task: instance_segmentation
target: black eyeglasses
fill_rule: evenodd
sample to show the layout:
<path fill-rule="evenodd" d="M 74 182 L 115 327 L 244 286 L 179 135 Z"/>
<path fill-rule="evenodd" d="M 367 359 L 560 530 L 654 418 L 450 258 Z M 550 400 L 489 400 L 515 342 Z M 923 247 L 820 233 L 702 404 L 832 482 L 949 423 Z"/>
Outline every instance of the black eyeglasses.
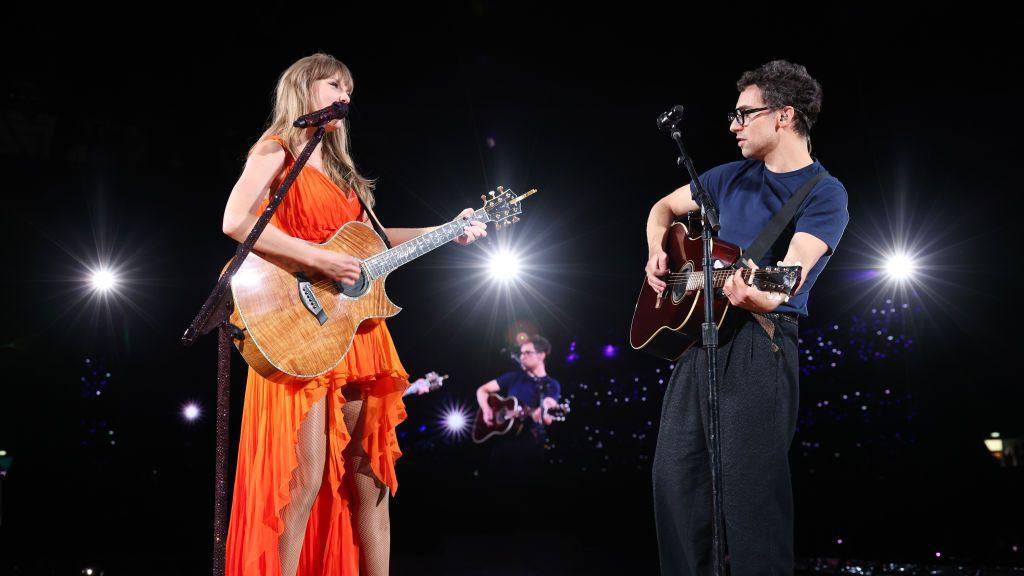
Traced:
<path fill-rule="evenodd" d="M 734 122 L 738 122 L 740 126 L 746 126 L 750 119 L 749 116 L 754 113 L 772 109 L 768 106 L 751 109 L 737 109 L 727 114 L 730 125 Z"/>

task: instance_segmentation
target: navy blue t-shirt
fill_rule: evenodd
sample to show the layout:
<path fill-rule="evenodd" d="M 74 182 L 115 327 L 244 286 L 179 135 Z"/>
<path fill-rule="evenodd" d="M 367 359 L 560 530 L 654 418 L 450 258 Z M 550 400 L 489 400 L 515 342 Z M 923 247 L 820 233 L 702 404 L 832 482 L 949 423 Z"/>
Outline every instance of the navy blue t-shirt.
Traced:
<path fill-rule="evenodd" d="M 745 248 L 749 246 L 771 218 L 804 183 L 825 168 L 816 160 L 809 166 L 788 173 L 775 173 L 768 170 L 763 161 L 748 159 L 717 166 L 700 175 L 699 180 L 719 208 L 721 225 L 718 238 Z M 806 316 L 808 295 L 815 281 L 837 246 L 849 220 L 846 190 L 836 178 L 830 175 L 818 182 L 801 204 L 795 215 L 795 232 L 805 232 L 823 241 L 829 248 L 808 273 L 805 281 L 798 293 L 777 308 L 776 312 L 788 312 Z M 784 232 L 757 265 L 762 266 L 773 266 L 785 257 L 792 236 Z"/>
<path fill-rule="evenodd" d="M 500 375 L 495 379 L 499 386 L 499 393 L 506 397 L 512 396 L 518 399 L 520 404 L 533 409 L 541 406 L 539 385 L 544 385 L 544 397 L 550 397 L 556 400 L 560 400 L 560 383 L 549 376 L 535 378 L 522 369 Z M 528 419 L 528 423 L 533 423 L 533 419 Z"/>

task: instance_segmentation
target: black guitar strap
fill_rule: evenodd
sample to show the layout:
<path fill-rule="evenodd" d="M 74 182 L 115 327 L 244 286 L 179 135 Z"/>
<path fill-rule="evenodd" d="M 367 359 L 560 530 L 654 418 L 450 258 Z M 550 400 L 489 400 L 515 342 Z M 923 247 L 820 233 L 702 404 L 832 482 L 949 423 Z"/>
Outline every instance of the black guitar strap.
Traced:
<path fill-rule="evenodd" d="M 774 243 L 782 232 L 791 221 L 800 205 L 817 183 L 830 174 L 824 170 L 807 181 L 791 197 L 764 227 L 755 239 L 743 253 L 741 260 L 738 265 L 747 266 L 746 261 L 751 260 L 756 264 Z"/>
<path fill-rule="evenodd" d="M 377 234 L 379 235 L 388 249 L 392 248 L 387 236 L 373 211 L 366 205 L 361 197 L 357 193 L 356 195 L 360 204 L 366 214 L 368 214 L 368 218 Z"/>

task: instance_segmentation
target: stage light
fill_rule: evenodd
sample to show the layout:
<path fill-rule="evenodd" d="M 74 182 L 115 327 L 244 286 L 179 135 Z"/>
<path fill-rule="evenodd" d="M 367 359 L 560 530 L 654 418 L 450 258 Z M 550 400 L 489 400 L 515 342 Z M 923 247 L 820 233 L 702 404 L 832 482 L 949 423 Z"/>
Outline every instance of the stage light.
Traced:
<path fill-rule="evenodd" d="M 1003 439 L 994 438 L 992 439 L 986 439 L 984 442 L 987 449 L 997 458 L 1001 456 L 1004 448 Z"/>
<path fill-rule="evenodd" d="M 612 345 L 613 344 L 609 344 L 602 348 L 602 352 L 605 358 L 611 359 L 616 357 L 618 353 L 618 348 Z"/>
<path fill-rule="evenodd" d="M 5 450 L 0 450 L 0 457 L 8 456 L 7 455 L 7 451 Z"/>
<path fill-rule="evenodd" d="M 437 415 L 439 424 L 442 432 L 445 437 L 451 440 L 459 439 L 468 433 L 470 427 L 472 422 L 472 414 L 469 409 L 460 403 L 456 402 L 454 403 L 447 403 L 442 407 Z"/>
<path fill-rule="evenodd" d="M 462 432 L 465 429 L 467 422 L 466 416 L 460 412 L 456 411 L 452 411 L 447 414 L 444 419 L 445 425 L 449 431 L 456 433 Z"/>
<path fill-rule="evenodd" d="M 198 419 L 201 413 L 200 409 L 198 405 L 194 403 L 188 403 L 183 409 L 183 415 L 186 420 L 190 421 L 194 421 Z"/>
<path fill-rule="evenodd" d="M 518 276 L 520 269 L 520 262 L 518 256 L 509 250 L 503 249 L 494 254 L 491 258 L 490 263 L 490 279 L 500 282 L 506 283 L 514 281 Z"/>
<path fill-rule="evenodd" d="M 90 282 L 94 290 L 100 292 L 108 292 L 112 290 L 116 287 L 118 279 L 114 272 L 105 268 L 101 268 L 96 270 L 91 271 L 90 278 Z"/>
<path fill-rule="evenodd" d="M 899 282 L 907 281 L 912 279 L 916 271 L 917 267 L 915 260 L 910 256 L 904 253 L 894 253 L 887 257 L 884 266 L 884 270 L 887 276 L 892 280 Z"/>

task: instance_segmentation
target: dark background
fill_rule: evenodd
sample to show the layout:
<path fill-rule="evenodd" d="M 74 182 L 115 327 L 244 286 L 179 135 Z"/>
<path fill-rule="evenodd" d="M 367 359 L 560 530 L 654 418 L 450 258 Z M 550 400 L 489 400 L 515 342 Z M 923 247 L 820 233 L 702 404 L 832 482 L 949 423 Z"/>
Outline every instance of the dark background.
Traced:
<path fill-rule="evenodd" d="M 389 227 L 441 224 L 497 185 L 542 191 L 526 203 L 524 221 L 474 247 L 443 247 L 391 276 L 388 294 L 406 310 L 388 323 L 409 372 L 437 370 L 453 377 L 440 392 L 408 400 L 409 420 L 401 426 L 400 490 L 392 505 L 394 573 L 498 572 L 485 558 L 500 557 L 508 573 L 656 573 L 657 561 L 650 491 L 650 466 L 667 363 L 629 350 L 626 334 L 645 259 L 644 221 L 653 201 L 688 180 L 674 166 L 674 146 L 654 128 L 655 116 L 677 102 L 687 105 L 685 136 L 699 170 L 739 158 L 724 117 L 735 101 L 740 73 L 776 57 L 803 63 L 824 87 L 824 110 L 813 133 L 815 154 L 849 190 L 850 227 L 810 300 L 811 317 L 800 325 L 805 344 L 834 340 L 843 358 L 804 358 L 801 424 L 792 450 L 798 556 L 1024 565 L 1021 469 L 1000 467 L 981 443 L 992 432 L 1023 437 L 1019 380 L 1017 167 L 1020 115 L 1015 83 L 1021 13 L 814 9 L 766 5 L 693 13 L 629 5 L 551 8 L 547 4 L 476 2 L 418 8 L 333 6 L 330 19 L 305 15 L 290 27 L 292 5 L 248 6 L 230 14 L 166 3 L 123 13 L 80 13 L 54 24 L 53 13 L 10 12 L 0 95 L 0 174 L 4 176 L 0 447 L 13 460 L 2 486 L 0 573 L 73 575 L 89 565 L 110 574 L 200 574 L 209 571 L 213 496 L 215 340 L 182 349 L 179 338 L 234 248 L 219 230 L 224 201 L 268 115 L 276 77 L 294 60 L 321 49 L 352 68 L 356 82 L 350 119 L 354 154 L 363 172 L 378 179 L 378 214 Z M 547 366 L 576 404 L 569 420 L 553 431 L 545 506 L 489 492 L 480 468 L 487 450 L 442 435 L 438 418 L 445 405 L 472 405 L 475 386 L 512 367 L 500 352 L 516 322 L 538 329 L 555 344 Z M 528 270 L 515 288 L 495 287 L 483 275 L 486 247 L 517 246 Z M 914 283 L 896 289 L 872 272 L 895 244 L 916 252 L 923 270 Z M 91 297 L 85 276 L 101 260 L 122 271 L 122 288 L 116 296 Z M 503 528 L 494 507 L 500 502 L 544 520 L 521 529 Z M 241 411 L 243 363 L 235 356 L 234 433 Z M 205 410 L 195 424 L 183 421 L 180 408 L 193 400 Z"/>

